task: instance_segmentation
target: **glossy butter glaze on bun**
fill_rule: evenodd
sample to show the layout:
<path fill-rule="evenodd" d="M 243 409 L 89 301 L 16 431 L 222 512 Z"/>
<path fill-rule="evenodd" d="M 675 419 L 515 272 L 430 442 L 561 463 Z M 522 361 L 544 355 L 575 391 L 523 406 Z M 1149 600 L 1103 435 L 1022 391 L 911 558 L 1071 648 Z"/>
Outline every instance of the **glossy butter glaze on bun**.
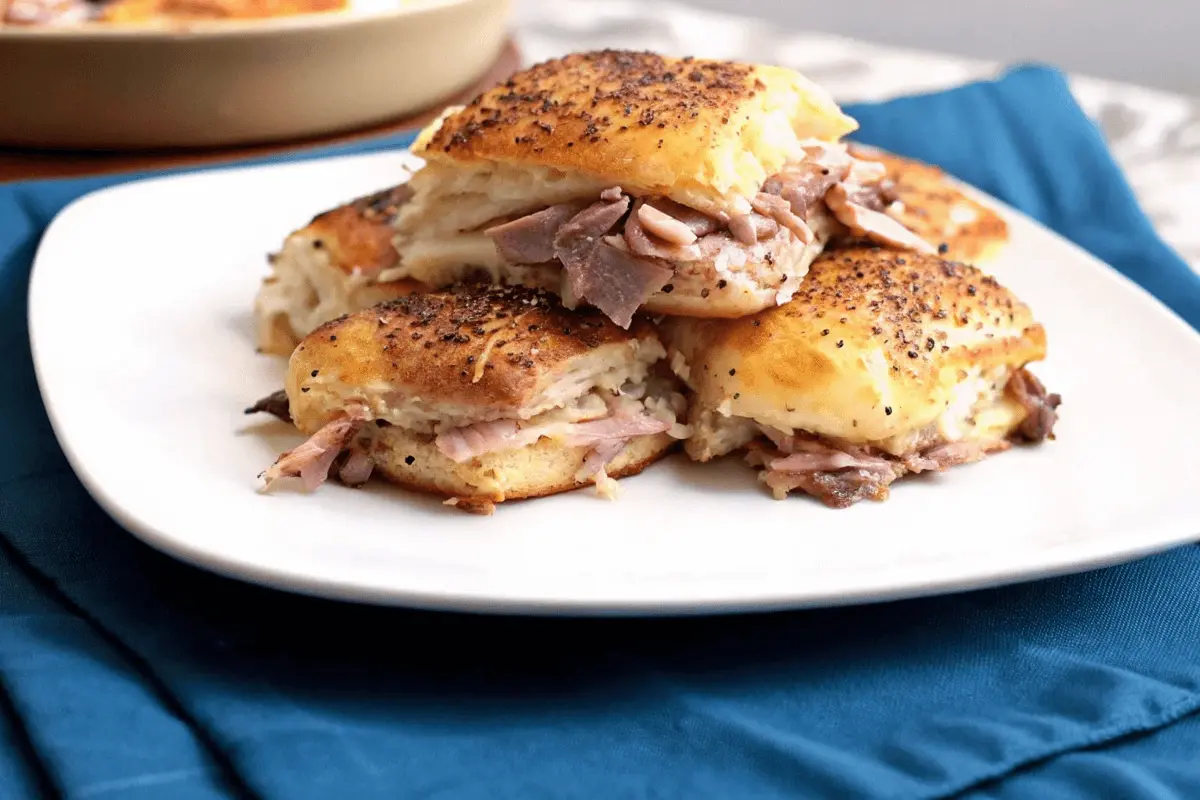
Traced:
<path fill-rule="evenodd" d="M 862 247 L 823 254 L 791 304 L 739 320 L 720 321 L 669 319 L 661 325 L 674 370 L 693 390 L 689 419 L 694 433 L 685 446 L 691 458 L 704 461 L 751 445 L 763 477 L 780 496 L 795 488 L 814 494 L 832 505 L 846 505 L 863 498 L 883 499 L 892 480 L 908 472 L 937 470 L 1006 448 L 1012 439 L 1039 441 L 1050 436 L 1059 399 L 1047 393 L 1025 366 L 1046 356 L 1046 335 L 1029 308 L 995 280 L 972 266 L 931 257 Z"/>
<path fill-rule="evenodd" d="M 263 475 L 269 483 L 297 476 L 313 489 L 333 471 L 344 483 L 361 484 L 374 471 L 403 486 L 451 496 L 473 510 L 506 500 L 556 493 L 595 483 L 603 493 L 612 494 L 612 477 L 635 473 L 670 450 L 687 431 L 677 420 L 686 410 L 674 378 L 656 366 L 665 353 L 653 327 L 641 321 L 625 332 L 596 312 L 568 312 L 552 294 L 526 288 L 468 284 L 448 291 L 415 294 L 329 322 L 308 335 L 292 354 L 285 384 L 290 418 L 310 440 L 285 454 Z"/>
<path fill-rule="evenodd" d="M 856 127 L 823 90 L 795 71 L 772 66 L 667 57 L 641 52 L 605 51 L 575 54 L 535 65 L 462 107 L 451 108 L 421 133 L 413 150 L 426 164 L 411 177 L 412 198 L 395 220 L 398 262 L 385 276 L 412 278 L 433 286 L 449 285 L 479 271 L 495 282 L 545 288 L 561 295 L 568 306 L 591 305 L 624 328 L 637 311 L 704 317 L 738 317 L 786 302 L 825 243 L 840 235 L 864 236 L 899 249 L 933 249 L 883 213 L 884 168 L 852 157 L 840 139 Z"/>
<path fill-rule="evenodd" d="M 835 142 L 858 127 L 821 88 L 794 71 L 778 67 L 696 59 L 673 59 L 650 53 L 609 51 L 571 55 L 526 69 L 426 130 L 413 148 L 415 153 L 433 164 L 546 167 L 591 180 L 596 191 L 617 184 L 637 195 L 660 195 L 704 211 L 733 213 L 772 175 L 788 163 L 802 158 L 805 139 Z"/>

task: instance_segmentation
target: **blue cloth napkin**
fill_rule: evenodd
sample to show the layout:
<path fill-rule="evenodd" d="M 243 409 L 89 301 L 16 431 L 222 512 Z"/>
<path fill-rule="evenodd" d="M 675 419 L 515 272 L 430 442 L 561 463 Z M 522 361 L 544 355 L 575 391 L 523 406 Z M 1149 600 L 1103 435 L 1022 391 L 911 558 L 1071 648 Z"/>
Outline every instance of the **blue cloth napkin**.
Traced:
<path fill-rule="evenodd" d="M 361 607 L 278 593 L 216 577 L 160 556 L 115 526 L 86 495 L 57 448 L 38 398 L 25 334 L 24 291 L 39 233 L 63 203 L 114 178 L 0 187 L 0 346 L 6 378 L 0 397 L 0 569 L 0 797 L 142 798 L 679 797 L 697 798 L 1140 797 L 1200 796 L 1200 548 L 1186 546 L 1123 566 L 1006 588 L 862 607 L 704 619 L 588 620 L 493 618 Z M 850 110 L 863 124 L 858 139 L 933 162 L 1028 212 L 1109 262 L 1157 295 L 1193 325 L 1200 325 L 1200 280 L 1154 235 L 1093 125 L 1074 104 L 1059 73 L 1024 67 L 992 82 Z"/>

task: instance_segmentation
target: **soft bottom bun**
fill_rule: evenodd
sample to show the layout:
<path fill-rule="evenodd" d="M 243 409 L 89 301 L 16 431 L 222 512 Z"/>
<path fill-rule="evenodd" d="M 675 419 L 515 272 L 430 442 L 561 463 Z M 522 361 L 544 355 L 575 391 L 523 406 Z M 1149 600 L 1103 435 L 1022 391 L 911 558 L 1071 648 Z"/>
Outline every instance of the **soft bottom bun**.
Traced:
<path fill-rule="evenodd" d="M 437 449 L 431 436 L 414 433 L 399 427 L 387 427 L 376 432 L 372 454 L 379 474 L 392 482 L 405 488 L 462 499 L 497 502 L 545 496 L 574 490 L 591 484 L 591 480 L 579 481 L 574 478 L 591 448 L 586 446 L 570 447 L 546 438 L 523 448 L 486 454 L 462 463 L 456 463 Z M 636 474 L 663 457 L 677 444 L 677 440 L 664 433 L 634 438 L 605 470 L 609 477 L 617 478 Z"/>

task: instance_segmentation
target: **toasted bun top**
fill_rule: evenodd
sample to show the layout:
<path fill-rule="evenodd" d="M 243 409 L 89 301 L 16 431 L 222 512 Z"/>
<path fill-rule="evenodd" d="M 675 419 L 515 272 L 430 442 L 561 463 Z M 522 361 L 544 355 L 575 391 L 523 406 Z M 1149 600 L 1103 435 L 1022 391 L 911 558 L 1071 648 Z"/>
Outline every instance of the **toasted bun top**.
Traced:
<path fill-rule="evenodd" d="M 955 399 L 960 386 L 970 378 L 998 367 L 1017 367 L 1045 357 L 1046 335 L 1028 308 L 992 278 L 973 267 L 912 253 L 865 248 L 830 252 L 817 259 L 792 303 L 738 320 L 668 319 L 661 328 L 673 358 L 673 364 L 695 391 L 695 406 L 785 429 L 803 430 L 856 442 L 874 442 L 918 430 L 932 423 Z"/>
<path fill-rule="evenodd" d="M 785 68 L 686 58 L 677 60 L 650 53 L 608 50 L 570 55 L 533 66 L 474 99 L 468 106 L 453 108 L 423 131 L 412 149 L 431 163 L 452 163 L 464 168 L 492 163 L 552 168 L 604 184 L 619 185 L 632 194 L 661 194 L 704 210 L 727 207 L 732 196 L 752 197 L 765 179 L 787 162 L 802 158 L 801 140 L 835 141 L 857 128 L 855 121 L 843 114 L 829 95 L 802 75 Z"/>
<path fill-rule="evenodd" d="M 357 272 L 373 274 L 392 266 L 399 260 L 392 241 L 394 234 L 392 227 L 400 207 L 412 196 L 408 185 L 401 185 L 353 201 L 317 215 L 301 232 L 311 241 L 310 246 L 316 249 L 325 249 L 331 254 L 330 265 L 348 275 Z"/>
<path fill-rule="evenodd" d="M 888 178 L 894 183 L 893 192 L 903 207 L 892 215 L 921 238 L 935 246 L 945 245 L 944 257 L 977 265 L 995 256 L 1009 240 L 1007 224 L 997 211 L 964 194 L 940 168 L 885 152 L 852 145 L 849 152 L 861 159 L 881 162 L 886 168 Z"/>
<path fill-rule="evenodd" d="M 553 295 L 532 289 L 468 284 L 445 291 L 411 295 L 326 323 L 303 340 L 291 357 L 286 385 L 294 419 L 325 418 L 327 410 L 355 400 L 375 405 L 376 417 L 387 418 L 382 405 L 400 409 L 419 406 L 435 415 L 444 407 L 449 418 L 526 416 L 573 399 L 590 389 L 605 373 L 615 376 L 617 385 L 640 362 L 643 377 L 647 365 L 661 357 L 664 352 L 650 323 L 636 319 L 629 331 L 622 330 L 598 312 L 565 310 Z"/>

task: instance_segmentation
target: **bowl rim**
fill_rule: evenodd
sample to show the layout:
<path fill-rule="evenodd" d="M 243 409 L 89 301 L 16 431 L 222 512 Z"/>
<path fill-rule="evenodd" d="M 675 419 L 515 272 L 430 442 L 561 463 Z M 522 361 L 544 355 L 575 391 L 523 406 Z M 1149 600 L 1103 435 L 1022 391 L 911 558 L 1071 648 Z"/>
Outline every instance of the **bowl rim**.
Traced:
<path fill-rule="evenodd" d="M 54 26 L 30 26 L 0 25 L 0 46 L 8 42 L 80 42 L 96 40 L 119 41 L 172 41 L 252 36 L 274 33 L 306 32 L 321 29 L 350 27 L 405 18 L 436 15 L 454 7 L 492 3 L 508 6 L 512 0 L 420 0 L 413 5 L 387 10 L 357 13 L 352 11 L 314 12 L 281 17 L 229 20 L 205 20 L 160 23 L 148 26 L 143 23 L 108 23 L 92 25 Z"/>

